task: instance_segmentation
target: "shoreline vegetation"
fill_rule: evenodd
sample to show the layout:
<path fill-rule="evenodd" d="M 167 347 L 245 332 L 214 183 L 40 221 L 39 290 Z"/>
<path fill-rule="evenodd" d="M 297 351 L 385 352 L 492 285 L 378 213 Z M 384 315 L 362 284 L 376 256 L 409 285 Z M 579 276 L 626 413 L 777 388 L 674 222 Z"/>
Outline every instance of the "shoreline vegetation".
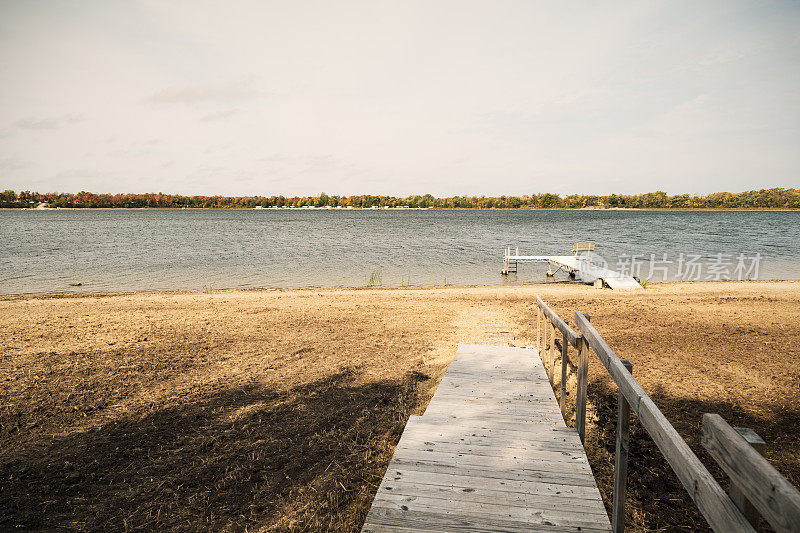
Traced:
<path fill-rule="evenodd" d="M 548 193 L 517 196 L 459 196 L 438 198 L 428 194 L 403 197 L 373 195 L 333 196 L 321 193 L 317 196 L 191 196 L 156 193 L 99 194 L 83 191 L 76 193 L 44 193 L 7 190 L 0 193 L 0 208 L 50 209 L 55 208 L 94 208 L 249 209 L 453 209 L 546 209 L 595 210 L 793 210 L 800 209 L 800 189 L 772 188 L 735 193 L 725 192 L 696 195 L 683 194 L 671 196 L 662 191 L 639 194 L 582 195 L 576 194 L 564 196 Z"/>
<path fill-rule="evenodd" d="M 800 323 L 796 320 L 800 293 L 799 282 L 653 283 L 645 293 L 621 293 L 572 284 L 378 289 L 318 289 L 137 293 L 0 299 L 0 342 L 6 348 L 0 362 L 0 476 L 4 481 L 0 510 L 0 529 L 161 530 L 358 531 L 410 414 L 423 414 L 459 343 L 497 343 L 498 331 L 515 347 L 536 345 L 535 298 L 537 294 L 570 323 L 575 310 L 584 311 L 618 355 L 633 362 L 636 379 L 717 480 L 725 484 L 725 475 L 700 444 L 699 420 L 704 412 L 718 413 L 731 425 L 751 428 L 767 441 L 765 456 L 792 484 L 800 484 L 800 450 L 795 429 L 800 425 Z M 638 421 L 631 422 L 626 529 L 633 531 L 710 531 L 694 503 Z M 597 357 L 590 357 L 586 453 L 608 509 L 612 500 L 617 392 Z M 573 398 L 568 396 L 567 424 L 572 425 Z"/>

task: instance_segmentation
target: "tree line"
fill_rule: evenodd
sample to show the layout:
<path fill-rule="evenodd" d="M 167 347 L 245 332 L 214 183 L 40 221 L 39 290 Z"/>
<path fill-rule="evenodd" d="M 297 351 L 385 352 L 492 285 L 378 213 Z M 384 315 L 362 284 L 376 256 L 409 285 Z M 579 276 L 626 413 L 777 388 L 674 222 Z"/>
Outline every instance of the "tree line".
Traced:
<path fill-rule="evenodd" d="M 631 195 L 620 194 L 600 195 L 584 195 L 574 194 L 565 196 L 549 193 L 514 196 L 459 196 L 438 198 L 429 194 L 404 197 L 363 195 L 344 196 L 321 194 L 317 196 L 241 196 L 189 196 L 158 193 L 101 194 L 83 191 L 76 193 L 41 193 L 28 191 L 16 192 L 8 189 L 0 194 L 0 207 L 13 208 L 28 208 L 42 205 L 53 208 L 254 208 L 258 206 L 265 208 L 277 207 L 406 208 L 471 209 L 568 209 L 591 208 L 678 209 L 721 209 L 800 208 L 800 189 L 772 188 L 735 193 L 721 192 L 704 195 L 669 195 L 662 191 Z"/>

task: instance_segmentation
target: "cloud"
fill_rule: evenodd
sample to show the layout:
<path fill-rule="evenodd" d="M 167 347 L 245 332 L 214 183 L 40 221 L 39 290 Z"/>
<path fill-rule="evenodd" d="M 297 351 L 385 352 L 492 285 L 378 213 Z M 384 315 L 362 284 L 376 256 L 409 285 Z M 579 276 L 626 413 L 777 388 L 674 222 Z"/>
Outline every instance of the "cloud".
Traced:
<path fill-rule="evenodd" d="M 225 111 L 214 112 L 203 115 L 200 119 L 202 121 L 206 121 L 206 122 L 223 120 L 231 117 L 241 112 L 237 109 L 223 110 Z"/>
<path fill-rule="evenodd" d="M 84 120 L 83 115 L 77 114 L 68 114 L 64 115 L 41 118 L 26 118 L 18 121 L 14 124 L 17 128 L 29 130 L 58 130 L 65 126 L 77 123 Z"/>
<path fill-rule="evenodd" d="M 163 89 L 147 97 L 145 101 L 150 103 L 165 104 L 190 104 L 212 102 L 234 102 L 258 99 L 264 97 L 266 93 L 253 87 L 251 82 L 243 81 L 212 85 L 197 85 L 175 86 Z"/>
<path fill-rule="evenodd" d="M 17 158 L 2 158 L 0 161 L 0 171 L 9 172 L 21 169 L 29 166 L 29 163 L 21 160 Z"/>

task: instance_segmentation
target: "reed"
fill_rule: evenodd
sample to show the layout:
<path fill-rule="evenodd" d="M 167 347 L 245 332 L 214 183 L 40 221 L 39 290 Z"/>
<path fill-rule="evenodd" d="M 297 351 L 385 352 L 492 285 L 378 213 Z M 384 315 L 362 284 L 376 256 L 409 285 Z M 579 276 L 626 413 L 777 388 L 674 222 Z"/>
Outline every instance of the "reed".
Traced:
<path fill-rule="evenodd" d="M 377 269 L 372 271 L 368 278 L 365 277 L 365 287 L 375 287 L 382 286 L 382 273 L 381 269 Z"/>

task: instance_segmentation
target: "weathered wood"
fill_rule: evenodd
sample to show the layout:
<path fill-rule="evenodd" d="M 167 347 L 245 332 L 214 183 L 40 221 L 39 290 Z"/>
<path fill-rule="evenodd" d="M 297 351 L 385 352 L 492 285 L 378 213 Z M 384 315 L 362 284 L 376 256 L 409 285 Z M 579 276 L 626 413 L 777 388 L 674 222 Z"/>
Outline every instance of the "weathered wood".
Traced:
<path fill-rule="evenodd" d="M 740 435 L 718 415 L 706 413 L 702 418 L 702 443 L 704 447 L 747 498 L 777 532 L 800 532 L 800 492 L 787 480 Z"/>
<path fill-rule="evenodd" d="M 420 450 L 422 455 L 429 458 L 431 453 L 458 454 L 505 458 L 512 456 L 515 460 L 524 457 L 528 457 L 535 461 L 551 461 L 557 464 L 564 463 L 576 465 L 588 466 L 581 449 L 572 447 L 564 447 L 562 442 L 554 440 L 511 443 L 505 446 L 497 445 L 503 441 L 497 439 L 472 441 L 467 444 L 459 438 L 446 439 L 439 436 L 434 440 L 427 439 L 423 433 L 415 437 L 405 437 L 396 449 Z"/>
<path fill-rule="evenodd" d="M 588 373 L 588 345 L 582 337 L 578 345 L 578 363 L 576 399 L 576 418 L 575 425 L 581 441 L 583 444 L 585 440 L 586 415 L 587 395 Z"/>
<path fill-rule="evenodd" d="M 455 474 L 473 477 L 480 477 L 501 480 L 509 480 L 547 483 L 559 487 L 571 488 L 575 486 L 591 488 L 596 488 L 596 484 L 593 478 L 584 473 L 567 474 L 542 470 L 524 469 L 512 469 L 471 465 L 454 466 L 450 464 L 442 464 L 435 461 L 407 460 L 403 458 L 392 459 L 390 466 L 403 473 L 408 473 L 410 477 L 416 477 L 415 472 L 425 472 L 438 475 L 447 474 Z"/>
<path fill-rule="evenodd" d="M 491 489 L 485 487 L 483 483 L 478 483 L 465 487 L 461 487 L 450 485 L 420 485 L 416 481 L 408 482 L 402 480 L 388 483 L 379 489 L 389 497 L 394 496 L 406 497 L 411 496 L 445 499 L 455 502 L 463 502 L 469 504 L 473 502 L 489 503 L 494 502 L 502 502 L 503 506 L 544 508 L 550 510 L 558 510 L 573 512 L 577 514 L 597 514 L 597 509 L 591 500 L 572 497 L 567 501 L 560 494 L 537 492 L 509 491 L 503 487 Z"/>
<path fill-rule="evenodd" d="M 413 483 L 420 486 L 447 487 L 459 490 L 481 487 L 486 490 L 506 491 L 512 493 L 521 493 L 533 495 L 542 495 L 546 497 L 564 496 L 572 500 L 595 500 L 597 491 L 592 486 L 572 485 L 567 486 L 538 480 L 493 478 L 480 475 L 467 475 L 462 472 L 452 473 L 429 472 L 425 470 L 415 470 L 407 468 L 387 470 L 388 486 L 398 482 L 407 483 L 413 478 Z"/>
<path fill-rule="evenodd" d="M 533 525 L 546 525 L 547 523 L 560 526 L 572 526 L 576 528 L 589 527 L 601 527 L 607 519 L 604 512 L 591 513 L 577 512 L 571 509 L 543 509 L 538 506 L 533 508 L 509 505 L 504 501 L 494 501 L 490 502 L 470 502 L 468 506 L 470 510 L 469 515 L 487 518 L 508 519 L 525 521 Z M 412 513 L 430 511 L 438 511 L 451 512 L 455 509 L 468 507 L 465 502 L 451 501 L 444 498 L 436 498 L 424 496 L 409 496 L 388 494 L 379 490 L 380 498 L 376 498 L 373 502 L 373 507 L 408 510 Z M 565 504 L 569 501 L 565 498 Z"/>
<path fill-rule="evenodd" d="M 758 510 L 747 498 L 741 488 L 737 485 L 735 481 L 731 480 L 731 485 L 728 490 L 728 494 L 747 520 L 755 527 L 758 525 L 758 519 L 759 515 Z M 766 443 L 756 432 L 749 428 L 733 428 L 738 434 L 742 436 L 752 448 L 763 456 L 766 449 Z"/>
<path fill-rule="evenodd" d="M 634 411 L 709 524 L 716 531 L 754 531 L 752 527 L 708 471 L 638 383 L 627 371 L 620 360 L 590 322 L 579 312 L 575 312 L 576 323 L 583 336 L 607 370 Z"/>
<path fill-rule="evenodd" d="M 537 305 L 537 352 L 541 357 L 541 328 L 542 314 L 541 310 Z"/>
<path fill-rule="evenodd" d="M 365 531 L 610 531 L 610 523 L 584 450 L 576 433 L 565 425 L 555 395 L 539 358 L 531 358 L 529 349 L 461 346 L 423 416 L 411 418 L 398 443 L 364 524 Z M 520 373 L 527 373 L 527 379 L 520 379 Z M 543 332 L 549 329 L 543 319 Z"/>
<path fill-rule="evenodd" d="M 562 335 L 561 365 L 561 379 L 559 405 L 563 417 L 566 417 L 566 384 L 567 378 L 568 344 L 566 340 L 566 335 Z"/>
<path fill-rule="evenodd" d="M 627 466 L 629 449 L 629 432 L 630 410 L 629 404 L 623 394 L 618 392 L 618 414 L 616 438 L 615 467 L 612 507 L 612 528 L 615 533 L 623 533 L 625 524 L 625 509 Z M 621 360 L 623 366 L 632 374 L 632 364 L 627 360 Z"/>
<path fill-rule="evenodd" d="M 731 480 L 731 484 L 728 493 L 731 499 L 754 527 L 756 527 L 760 516 L 758 511 L 747 498 L 742 490 L 735 481 Z M 733 429 L 740 435 L 759 453 L 764 456 L 766 444 L 762 438 L 750 428 L 744 428 L 734 427 Z"/>
<path fill-rule="evenodd" d="M 512 520 L 507 518 L 492 518 L 449 513 L 445 511 L 426 511 L 408 510 L 393 508 L 381 508 L 370 511 L 370 516 L 373 520 L 365 524 L 363 531 L 373 533 L 409 533 L 439 531 L 473 533 L 494 533 L 502 531 L 508 533 L 526 532 L 575 533 L 575 526 L 564 526 L 541 524 L 532 524 L 527 521 Z M 609 531 L 603 527 L 581 527 L 581 533 L 594 533 Z"/>
<path fill-rule="evenodd" d="M 543 320 L 543 343 L 542 350 L 540 353 L 541 363 L 545 366 L 545 370 L 547 373 L 546 362 L 546 352 L 548 348 L 547 342 L 547 322 Z M 549 377 L 549 371 L 548 374 Z"/>
<path fill-rule="evenodd" d="M 552 326 L 549 355 L 548 359 L 549 377 L 550 384 L 552 385 L 554 380 L 554 363 L 556 327 Z"/>

